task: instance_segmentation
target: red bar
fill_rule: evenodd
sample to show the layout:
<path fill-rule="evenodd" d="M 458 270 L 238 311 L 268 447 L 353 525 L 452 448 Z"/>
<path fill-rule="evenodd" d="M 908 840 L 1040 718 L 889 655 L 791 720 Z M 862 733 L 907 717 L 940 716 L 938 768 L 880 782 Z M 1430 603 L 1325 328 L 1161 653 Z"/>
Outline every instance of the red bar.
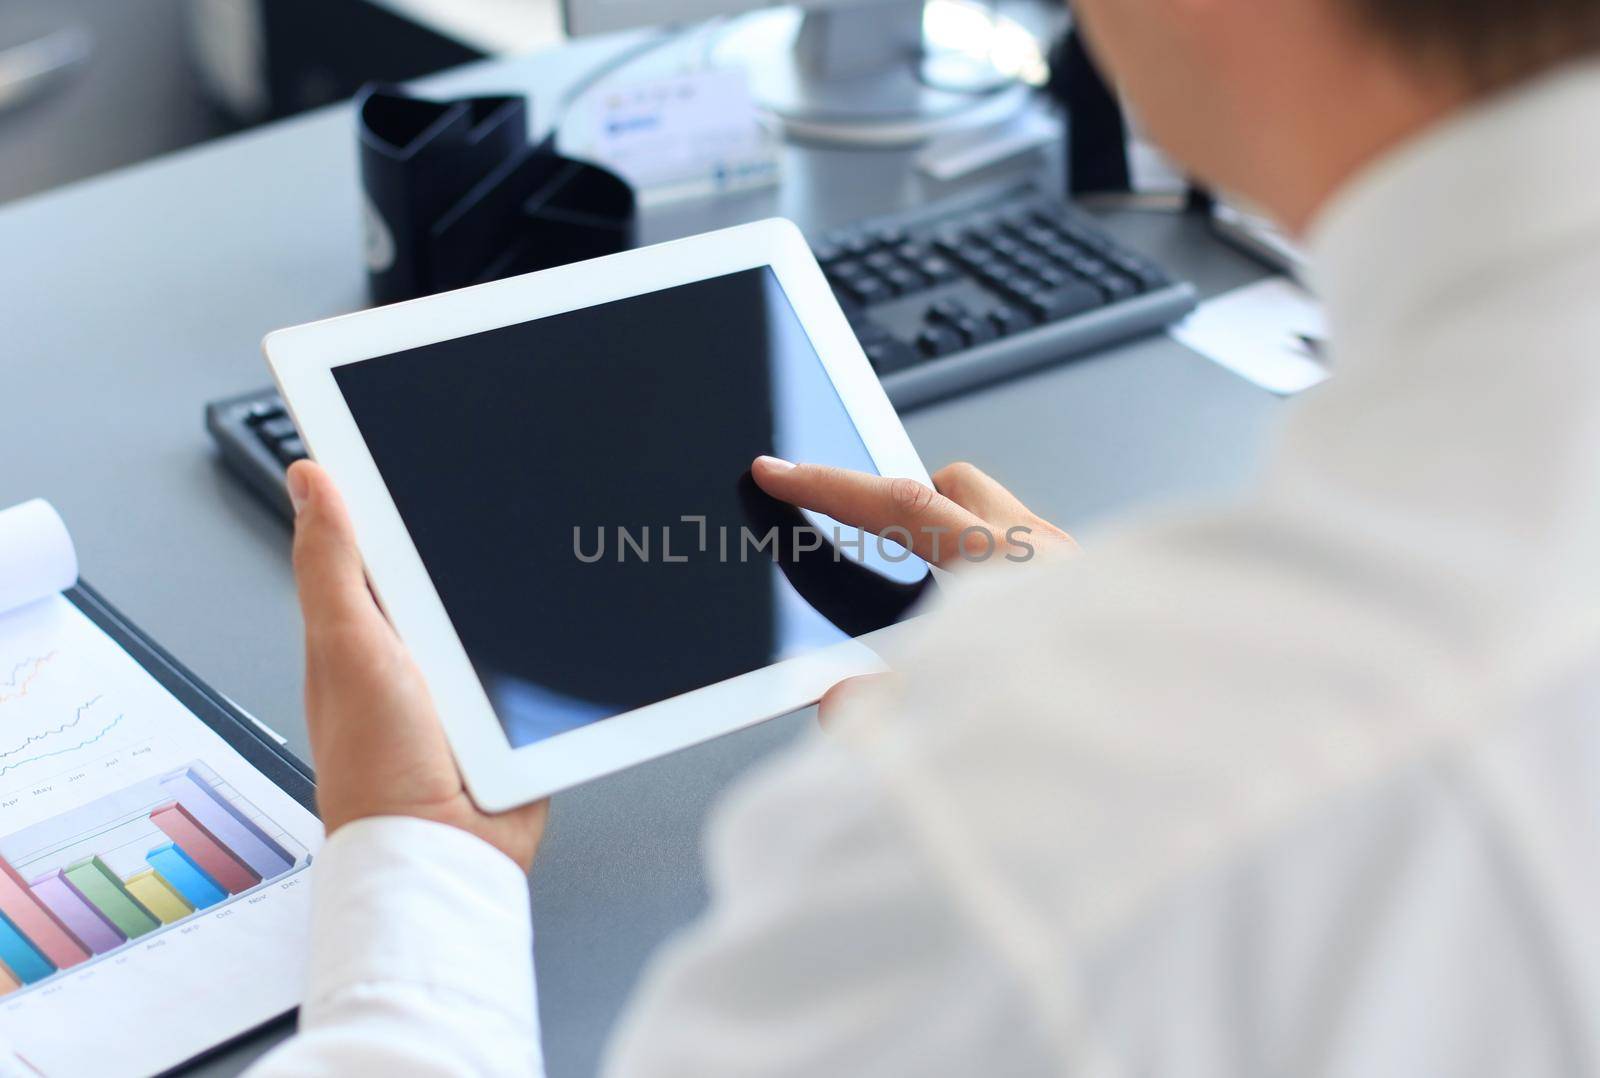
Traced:
<path fill-rule="evenodd" d="M 259 883 L 262 878 L 182 806 L 176 802 L 150 812 L 150 819 L 214 880 L 229 892 L 237 894 Z"/>
<path fill-rule="evenodd" d="M 9 863 L 0 858 L 0 909 L 49 961 L 60 970 L 77 964 L 89 957 L 89 951 L 35 895 Z"/>

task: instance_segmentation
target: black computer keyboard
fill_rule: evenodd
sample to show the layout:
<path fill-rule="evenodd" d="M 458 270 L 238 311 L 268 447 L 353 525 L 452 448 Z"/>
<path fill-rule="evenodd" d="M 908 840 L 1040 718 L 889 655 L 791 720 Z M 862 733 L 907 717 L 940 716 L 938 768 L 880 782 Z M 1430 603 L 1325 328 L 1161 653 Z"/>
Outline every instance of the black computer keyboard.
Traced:
<path fill-rule="evenodd" d="M 1197 295 L 1190 285 L 1174 282 L 1159 265 L 1115 242 L 1096 222 L 1061 199 L 1030 185 L 979 194 L 904 214 L 869 220 L 814 240 L 812 247 L 891 400 L 901 411 L 1167 327 L 1194 308 Z"/>
<path fill-rule="evenodd" d="M 1056 196 L 1028 185 L 981 193 L 907 213 L 870 220 L 812 239 L 813 249 L 892 402 L 902 411 L 1138 336 L 1159 331 L 1194 308 L 1197 296 L 1190 285 L 1174 282 L 1160 266 L 1116 243 L 1091 219 Z M 205 421 L 225 460 L 245 481 L 286 514 L 291 513 L 282 479 L 287 466 L 307 453 L 276 392 L 269 388 L 207 405 Z"/>

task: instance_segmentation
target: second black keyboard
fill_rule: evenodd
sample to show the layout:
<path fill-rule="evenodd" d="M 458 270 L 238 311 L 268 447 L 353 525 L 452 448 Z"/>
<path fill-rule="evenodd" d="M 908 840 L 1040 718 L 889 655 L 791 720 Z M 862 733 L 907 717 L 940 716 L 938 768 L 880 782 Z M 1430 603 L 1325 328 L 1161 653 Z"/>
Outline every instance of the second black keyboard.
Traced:
<path fill-rule="evenodd" d="M 1029 184 L 868 221 L 812 239 L 813 250 L 893 403 L 903 410 L 1137 336 L 1160 331 L 1194 309 L 1197 293 L 1187 284 L 1175 282 L 1161 266 L 1114 241 L 1099 224 L 1063 200 Z"/>

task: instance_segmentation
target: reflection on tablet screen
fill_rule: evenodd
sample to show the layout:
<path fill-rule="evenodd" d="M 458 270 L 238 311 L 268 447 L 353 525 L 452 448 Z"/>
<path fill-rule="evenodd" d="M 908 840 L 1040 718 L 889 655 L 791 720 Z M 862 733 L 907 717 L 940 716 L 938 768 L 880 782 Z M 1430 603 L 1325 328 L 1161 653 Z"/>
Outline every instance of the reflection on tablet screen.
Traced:
<path fill-rule="evenodd" d="M 338 367 L 333 374 L 512 746 L 522 746 L 880 628 L 900 617 L 928 582 L 928 567 L 902 549 L 771 501 L 748 478 L 749 463 L 760 453 L 872 472 L 877 470 L 772 270 L 761 267 Z"/>

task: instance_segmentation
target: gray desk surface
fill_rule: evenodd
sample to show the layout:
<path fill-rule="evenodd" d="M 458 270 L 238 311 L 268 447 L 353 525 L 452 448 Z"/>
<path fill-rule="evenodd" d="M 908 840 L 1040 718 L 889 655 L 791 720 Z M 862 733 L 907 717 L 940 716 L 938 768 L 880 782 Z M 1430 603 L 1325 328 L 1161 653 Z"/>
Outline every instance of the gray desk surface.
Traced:
<path fill-rule="evenodd" d="M 215 461 L 201 422 L 202 402 L 267 383 L 257 343 L 272 328 L 359 308 L 364 298 L 351 113 L 338 107 L 18 203 L 0 213 L 0 506 L 39 494 L 54 500 L 77 538 L 84 575 L 207 680 L 286 733 L 296 751 L 307 751 L 300 699 L 301 641 L 284 525 L 235 483 Z M 1226 490 L 1247 478 L 1279 410 L 1275 399 L 1163 338 L 1154 338 L 912 414 L 907 427 L 930 465 L 965 457 L 983 465 L 1050 518 L 1076 529 L 1132 505 Z M 559 1078 L 593 1073 L 603 1040 L 649 953 L 703 906 L 698 836 L 709 805 L 732 780 L 804 727 L 802 713 L 559 796 L 533 887 L 548 1071 Z M 808 226 L 829 226 L 940 194 L 913 172 L 905 155 L 791 149 L 782 189 L 651 213 L 644 228 L 649 241 L 780 212 Z M 1167 216 L 1125 213 L 1110 218 L 1118 234 L 1215 292 L 1262 275 L 1253 264 L 1212 242 L 1197 222 Z M 544 103 L 616 44 L 591 42 L 527 58 L 476 65 L 435 81 L 440 91 L 517 89 Z M 284 1034 L 278 1032 L 230 1051 L 206 1065 L 209 1073 L 233 1073 Z"/>

